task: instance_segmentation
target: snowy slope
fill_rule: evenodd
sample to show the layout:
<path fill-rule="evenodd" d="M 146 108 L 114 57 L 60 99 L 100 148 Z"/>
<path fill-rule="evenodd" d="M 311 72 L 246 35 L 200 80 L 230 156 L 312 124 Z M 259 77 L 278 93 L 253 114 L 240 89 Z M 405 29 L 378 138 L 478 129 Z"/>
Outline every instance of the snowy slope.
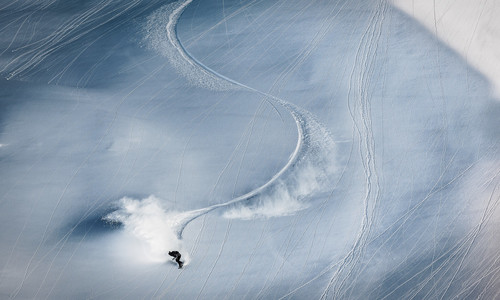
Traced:
<path fill-rule="evenodd" d="M 500 294 L 499 267 L 500 175 L 500 102 L 491 96 L 493 77 L 477 63 L 494 52 L 469 49 L 465 56 L 453 42 L 440 41 L 453 19 L 438 24 L 437 33 L 414 20 L 403 4 L 384 1 L 285 1 L 181 0 L 176 2 L 107 0 L 76 3 L 57 1 L 14 1 L 0 7 L 0 86 L 0 207 L 0 298 L 97 299 L 137 298 L 182 299 L 316 299 L 497 298 Z M 478 16 L 479 25 L 468 45 L 491 38 L 479 28 L 496 24 L 490 19 Z M 180 271 L 166 252 L 179 249 L 186 266 Z M 487 2 L 472 7 L 487 13 Z M 458 3 L 451 12 L 460 13 Z"/>
<path fill-rule="evenodd" d="M 493 86 L 496 96 L 499 96 L 500 86 L 500 22 L 497 16 L 500 14 L 500 4 L 495 1 L 482 1 L 478 2 L 464 1 L 420 1 L 396 0 L 392 2 L 399 8 L 420 22 L 445 43 L 450 46 L 462 56 L 471 65 L 487 76 Z"/>

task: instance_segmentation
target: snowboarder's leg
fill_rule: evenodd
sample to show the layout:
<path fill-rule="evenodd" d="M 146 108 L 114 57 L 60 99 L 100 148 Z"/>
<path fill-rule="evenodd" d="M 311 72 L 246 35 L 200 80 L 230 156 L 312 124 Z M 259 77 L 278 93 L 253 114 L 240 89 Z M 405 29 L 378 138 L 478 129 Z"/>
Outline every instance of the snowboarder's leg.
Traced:
<path fill-rule="evenodd" d="M 178 263 L 179 267 L 179 269 L 183 267 L 183 263 L 184 262 L 180 261 L 180 254 L 177 258 L 176 256 L 176 262 Z"/>
<path fill-rule="evenodd" d="M 169 251 L 168 254 L 173 257 L 172 260 L 174 260 L 178 263 L 179 267 L 179 269 L 183 267 L 183 263 L 184 262 L 180 261 L 181 255 L 178 251 Z"/>

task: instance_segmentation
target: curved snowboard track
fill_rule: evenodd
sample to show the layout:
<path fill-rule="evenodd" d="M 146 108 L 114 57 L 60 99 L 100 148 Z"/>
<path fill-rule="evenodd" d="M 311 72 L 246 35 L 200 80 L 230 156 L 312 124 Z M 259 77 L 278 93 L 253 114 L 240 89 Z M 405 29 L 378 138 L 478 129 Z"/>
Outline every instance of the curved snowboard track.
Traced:
<path fill-rule="evenodd" d="M 148 33 L 152 47 L 167 57 L 177 71 L 192 83 L 199 86 L 214 90 L 247 90 L 259 94 L 279 113 L 275 106 L 280 106 L 289 112 L 296 124 L 297 130 L 297 144 L 286 165 L 268 181 L 261 186 L 245 194 L 224 203 L 217 204 L 203 208 L 180 213 L 176 217 L 174 231 L 181 240 L 183 231 L 191 221 L 214 210 L 250 201 L 260 194 L 271 189 L 274 184 L 285 175 L 291 175 L 299 164 L 311 164 L 316 167 L 325 168 L 321 163 L 327 161 L 334 148 L 334 143 L 327 129 L 318 122 L 311 113 L 284 100 L 240 83 L 220 74 L 206 66 L 188 53 L 183 46 L 177 36 L 176 25 L 181 15 L 192 0 L 186 0 L 167 5 L 152 15 L 148 23 Z M 327 168 L 320 171 L 324 173 L 328 172 Z M 167 41 L 164 40 L 166 30 Z"/>

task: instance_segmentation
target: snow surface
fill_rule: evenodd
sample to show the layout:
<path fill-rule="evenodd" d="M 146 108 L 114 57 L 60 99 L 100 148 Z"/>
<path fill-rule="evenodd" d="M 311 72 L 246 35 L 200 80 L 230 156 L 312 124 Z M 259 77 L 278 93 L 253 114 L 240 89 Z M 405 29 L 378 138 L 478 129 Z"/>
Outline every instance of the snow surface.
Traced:
<path fill-rule="evenodd" d="M 0 177 L 0 298 L 15 299 L 196 299 L 352 299 L 465 298 L 494 299 L 500 297 L 500 102 L 491 92 L 497 84 L 498 21 L 493 18 L 498 5 L 493 2 L 444 1 L 430 7 L 429 2 L 387 1 L 214 0 L 146 1 L 141 0 L 37 1 L 18 0 L 0 4 Z M 180 271 L 166 252 L 179 249 L 186 264 Z"/>
<path fill-rule="evenodd" d="M 393 0 L 394 5 L 413 17 L 414 17 L 444 42 L 462 55 L 466 62 L 476 68 L 488 78 L 493 86 L 496 97 L 500 96 L 500 18 L 500 3 L 496 1 L 488 1 L 446 0 L 442 1 L 428 0 L 415 1 L 411 0 Z"/>

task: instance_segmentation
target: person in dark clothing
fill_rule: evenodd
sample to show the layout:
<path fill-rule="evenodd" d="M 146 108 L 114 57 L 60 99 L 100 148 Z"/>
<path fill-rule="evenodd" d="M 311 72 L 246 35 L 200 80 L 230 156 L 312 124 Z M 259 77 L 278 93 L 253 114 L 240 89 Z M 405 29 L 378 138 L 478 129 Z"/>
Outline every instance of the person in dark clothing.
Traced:
<path fill-rule="evenodd" d="M 183 266 L 183 262 L 181 260 L 180 262 L 181 255 L 178 251 L 169 251 L 168 254 L 173 257 L 172 260 L 174 260 L 178 263 L 179 267 L 180 270 Z"/>

